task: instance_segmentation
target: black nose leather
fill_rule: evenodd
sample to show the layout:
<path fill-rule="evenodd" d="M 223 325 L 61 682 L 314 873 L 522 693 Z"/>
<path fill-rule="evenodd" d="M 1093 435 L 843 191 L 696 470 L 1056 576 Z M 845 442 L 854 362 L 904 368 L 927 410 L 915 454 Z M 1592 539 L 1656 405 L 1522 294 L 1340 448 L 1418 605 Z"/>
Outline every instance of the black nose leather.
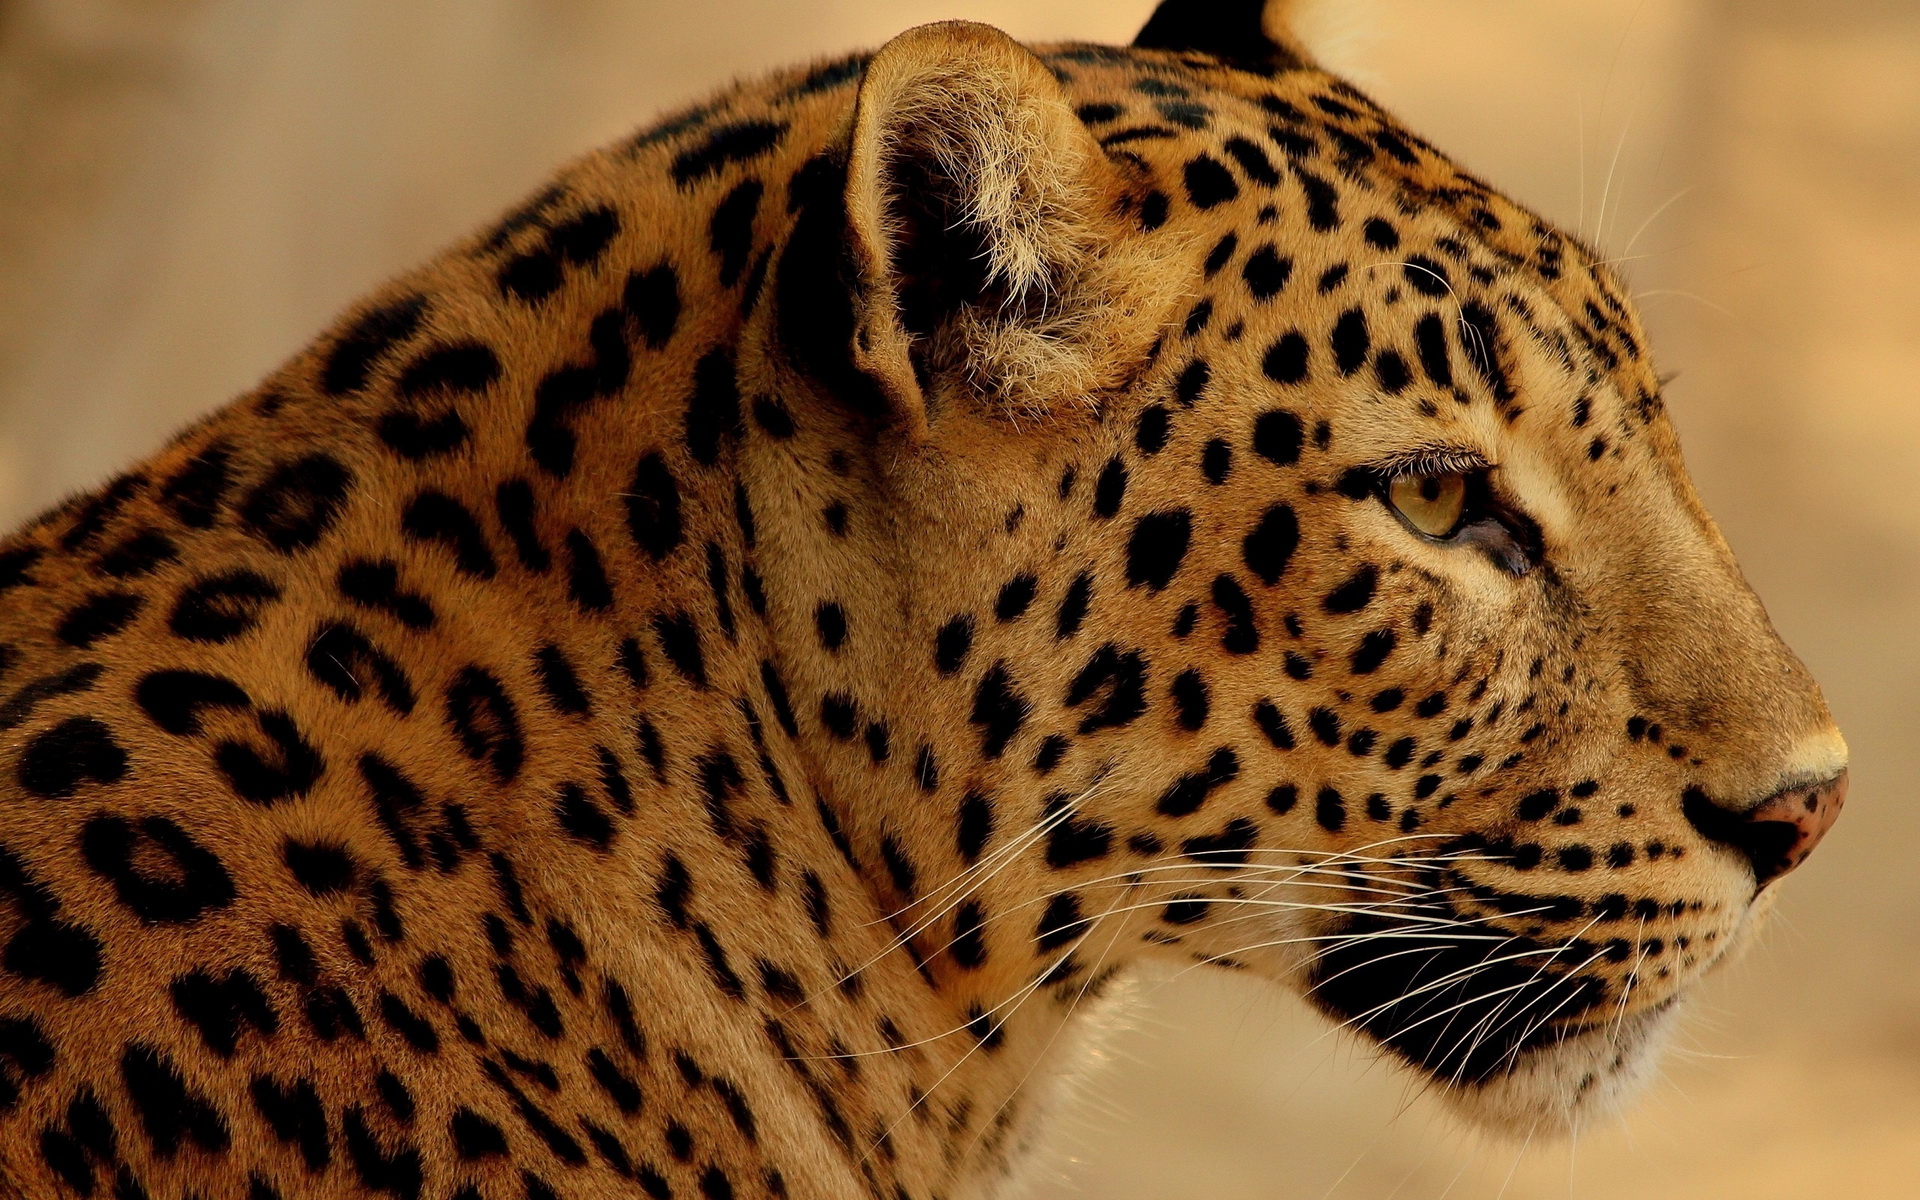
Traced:
<path fill-rule="evenodd" d="M 1705 838 L 1740 851 L 1751 864 L 1758 889 L 1797 867 L 1810 854 L 1837 818 L 1848 788 L 1848 773 L 1843 771 L 1825 782 L 1786 789 L 1747 809 L 1736 810 L 1718 806 L 1701 788 L 1688 788 L 1683 795 L 1683 816 Z"/>

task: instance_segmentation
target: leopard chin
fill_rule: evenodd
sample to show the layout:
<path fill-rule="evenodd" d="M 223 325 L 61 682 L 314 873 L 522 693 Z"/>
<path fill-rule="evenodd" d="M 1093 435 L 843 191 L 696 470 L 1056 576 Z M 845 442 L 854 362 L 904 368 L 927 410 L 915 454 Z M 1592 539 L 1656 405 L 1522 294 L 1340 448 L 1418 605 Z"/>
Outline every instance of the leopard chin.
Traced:
<path fill-rule="evenodd" d="M 1435 1090 L 1444 1105 L 1464 1121 L 1489 1133 L 1522 1140 L 1568 1135 L 1615 1118 L 1628 1107 L 1648 1085 L 1685 1003 L 1681 996 L 1617 1021 L 1600 1020 L 1517 1056 L 1510 1067 L 1474 1083 L 1435 1078 Z"/>

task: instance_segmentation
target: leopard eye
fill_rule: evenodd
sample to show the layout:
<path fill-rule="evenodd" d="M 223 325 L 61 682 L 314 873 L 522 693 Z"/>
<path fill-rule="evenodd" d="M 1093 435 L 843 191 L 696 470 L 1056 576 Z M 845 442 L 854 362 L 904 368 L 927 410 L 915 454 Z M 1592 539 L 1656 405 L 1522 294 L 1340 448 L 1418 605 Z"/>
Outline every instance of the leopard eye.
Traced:
<path fill-rule="evenodd" d="M 1388 502 L 1413 529 L 1429 537 L 1438 539 L 1451 537 L 1461 525 L 1468 497 L 1468 477 L 1460 472 L 1432 474 L 1402 474 L 1390 478 L 1386 489 Z"/>

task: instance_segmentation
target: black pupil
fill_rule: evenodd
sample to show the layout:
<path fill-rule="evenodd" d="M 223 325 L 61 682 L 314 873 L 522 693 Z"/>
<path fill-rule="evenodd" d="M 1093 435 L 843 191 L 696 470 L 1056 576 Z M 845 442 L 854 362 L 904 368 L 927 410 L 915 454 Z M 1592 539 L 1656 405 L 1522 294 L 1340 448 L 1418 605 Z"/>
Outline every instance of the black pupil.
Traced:
<path fill-rule="evenodd" d="M 1419 491 L 1423 500 L 1430 502 L 1436 501 L 1440 495 L 1440 483 L 1437 477 L 1426 477 L 1421 480 Z"/>

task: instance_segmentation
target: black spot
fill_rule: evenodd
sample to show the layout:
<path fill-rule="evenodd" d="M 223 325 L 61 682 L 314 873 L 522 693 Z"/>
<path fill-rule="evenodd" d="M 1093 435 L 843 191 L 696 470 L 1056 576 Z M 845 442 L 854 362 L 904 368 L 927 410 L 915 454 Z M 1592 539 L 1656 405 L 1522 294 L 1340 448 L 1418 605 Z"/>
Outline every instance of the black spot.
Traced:
<path fill-rule="evenodd" d="M 1232 458 L 1232 448 L 1224 439 L 1212 439 L 1203 447 L 1202 460 L 1202 473 L 1210 484 L 1217 486 L 1225 482 L 1231 470 Z"/>
<path fill-rule="evenodd" d="M 1400 242 L 1400 236 L 1392 224 L 1382 219 L 1376 217 L 1367 219 L 1364 226 L 1364 235 L 1369 244 L 1383 250 L 1391 250 L 1397 248 Z"/>
<path fill-rule="evenodd" d="M 57 673 L 36 678 L 22 685 L 0 708 L 0 730 L 14 729 L 27 722 L 42 703 L 63 696 L 79 694 L 91 690 L 97 683 L 105 669 L 100 663 L 82 662 Z"/>
<path fill-rule="evenodd" d="M 844 610 L 836 603 L 824 602 L 817 606 L 815 613 L 815 627 L 818 638 L 822 646 L 831 652 L 839 650 L 844 644 L 848 635 L 848 626 Z"/>
<path fill-rule="evenodd" d="M 1338 194 L 1333 185 L 1296 165 L 1293 171 L 1301 183 L 1307 199 L 1309 224 L 1317 231 L 1326 232 L 1339 228 Z"/>
<path fill-rule="evenodd" d="M 234 885 L 220 859 L 164 816 L 149 816 L 136 825 L 118 816 L 94 816 L 81 831 L 81 850 L 88 866 L 111 883 L 116 896 L 142 920 L 164 924 L 191 924 L 212 908 L 224 908 L 234 900 Z"/>
<path fill-rule="evenodd" d="M 593 357 L 592 362 L 560 366 L 547 372 L 535 386 L 533 410 L 524 433 L 524 442 L 532 459 L 548 474 L 565 479 L 573 469 L 577 438 L 570 424 L 574 416 L 592 401 L 619 393 L 627 384 L 632 365 L 626 317 L 618 308 L 603 310 L 589 325 L 588 341 Z"/>
<path fill-rule="evenodd" d="M 998 759 L 1031 712 L 1030 702 L 1014 688 L 1004 663 L 995 663 L 982 678 L 977 686 L 969 721 L 982 729 L 982 755 L 989 759 Z"/>
<path fill-rule="evenodd" d="M 1083 735 L 1105 728 L 1124 727 L 1146 712 L 1147 666 L 1143 655 L 1137 651 L 1122 652 L 1116 645 L 1108 644 L 1096 651 L 1072 681 L 1064 698 L 1067 707 L 1078 708 L 1101 693 L 1105 694 L 1104 704 L 1081 719 L 1078 731 Z"/>
<path fill-rule="evenodd" d="M 1330 832 L 1340 832 L 1345 826 L 1347 814 L 1343 797 L 1339 791 L 1331 787 L 1323 787 L 1317 792 L 1315 813 L 1317 823 L 1324 829 Z"/>
<path fill-rule="evenodd" d="M 517 478 L 501 483 L 495 490 L 496 515 L 515 546 L 516 555 L 524 568 L 535 573 L 545 573 L 551 565 L 551 556 L 540 536 L 536 522 L 537 502 L 533 489 L 526 480 Z"/>
<path fill-rule="evenodd" d="M 1143 454 L 1150 455 L 1156 454 L 1166 445 L 1170 431 L 1170 413 L 1164 406 L 1155 404 L 1143 409 L 1137 420 L 1135 434 L 1135 445 Z"/>
<path fill-rule="evenodd" d="M 141 678 L 134 690 L 136 701 L 154 723 L 171 734 L 182 736 L 197 735 L 201 730 L 200 711 L 206 708 L 248 708 L 251 704 L 249 696 L 238 684 L 223 676 L 188 670 L 169 670 L 151 673 Z"/>
<path fill-rule="evenodd" d="M 1183 406 L 1191 407 L 1203 396 L 1211 377 L 1210 365 L 1203 359 L 1196 359 L 1183 369 L 1176 382 L 1176 397 Z"/>
<path fill-rule="evenodd" d="M 1185 839 L 1181 844 L 1181 854 L 1200 861 L 1205 865 L 1219 870 L 1247 863 L 1248 852 L 1258 839 L 1258 826 L 1247 817 L 1234 817 L 1219 834 L 1197 836 Z"/>
<path fill-rule="evenodd" d="M 253 1077 L 250 1089 L 255 1107 L 277 1140 L 289 1146 L 297 1146 L 308 1171 L 316 1171 L 330 1164 L 331 1154 L 326 1118 L 314 1084 L 309 1080 L 301 1079 L 284 1086 L 266 1074 Z"/>
<path fill-rule="evenodd" d="M 1142 228 L 1149 232 L 1158 229 L 1166 223 L 1170 209 L 1170 202 L 1165 193 L 1155 189 L 1150 191 L 1141 202 L 1139 210 L 1139 220 Z"/>
<path fill-rule="evenodd" d="M 1272 244 L 1267 244 L 1250 254 L 1242 269 L 1242 276 L 1252 296 L 1258 301 L 1267 301 L 1283 290 L 1290 278 L 1293 268 L 1292 258 L 1280 256 Z"/>
<path fill-rule="evenodd" d="M 641 456 L 625 498 L 628 528 L 637 546 L 656 562 L 661 561 L 681 544 L 682 535 L 681 500 L 677 482 L 658 451 Z"/>
<path fill-rule="evenodd" d="M 724 434 L 739 432 L 741 413 L 732 349 L 722 346 L 709 351 L 696 363 L 693 389 L 687 402 L 684 431 L 685 441 L 690 454 L 702 465 L 712 466 L 718 461 L 720 441 Z"/>
<path fill-rule="evenodd" d="M 208 1049 L 222 1059 L 231 1058 L 241 1037 L 249 1026 L 269 1039 L 279 1029 L 279 1019 L 256 978 L 249 971 L 235 968 L 219 976 L 204 970 L 191 971 L 174 979 L 169 989 L 174 1005 L 181 1017 L 196 1028 Z"/>
<path fill-rule="evenodd" d="M 1515 393 L 1500 358 L 1501 339 L 1497 320 L 1491 310 L 1478 302 L 1470 302 L 1462 308 L 1460 318 L 1469 334 L 1460 338 L 1466 355 L 1499 404 L 1508 404 L 1514 399 Z"/>
<path fill-rule="evenodd" d="M 361 1184 L 368 1190 L 389 1193 L 397 1200 L 418 1200 L 422 1182 L 421 1158 L 418 1150 L 404 1145 L 390 1153 L 381 1146 L 367 1126 L 362 1108 L 351 1105 L 343 1111 L 342 1124 L 349 1159 Z"/>
<path fill-rule="evenodd" d="M 662 263 L 646 271 L 634 271 L 629 274 L 623 289 L 623 308 L 636 323 L 642 336 L 653 350 L 666 346 L 676 330 L 681 306 L 676 272 L 669 264 Z"/>
<path fill-rule="evenodd" d="M 758 179 L 747 179 L 736 185 L 717 206 L 709 222 L 709 246 L 720 259 L 719 278 L 722 286 L 730 288 L 737 283 L 751 253 L 753 226 L 764 192 L 764 186 Z"/>
<path fill-rule="evenodd" d="M 423 595 L 403 588 L 400 583 L 398 564 L 390 560 L 352 560 L 342 566 L 337 576 L 337 585 L 342 595 L 357 606 L 387 613 L 409 628 L 419 630 L 430 628 L 436 619 L 430 603 Z"/>
<path fill-rule="evenodd" d="M 289 837 L 283 844 L 282 858 L 297 882 L 312 895 L 327 895 L 341 892 L 352 886 L 357 873 L 355 861 L 345 847 L 333 842 L 309 842 Z"/>
<path fill-rule="evenodd" d="M 678 185 L 684 188 L 704 180 L 733 164 L 746 162 L 768 153 L 781 141 L 787 130 L 786 123 L 763 120 L 746 120 L 721 126 L 713 130 L 701 143 L 682 152 L 672 161 L 671 174 Z"/>
<path fill-rule="evenodd" d="M 187 1141 L 206 1151 L 223 1154 L 230 1145 L 230 1132 L 223 1116 L 204 1095 L 191 1088 L 170 1057 L 158 1049 L 139 1042 L 128 1043 L 120 1059 L 121 1073 L 129 1100 L 157 1157 L 170 1160 Z"/>
<path fill-rule="evenodd" d="M 1370 351 L 1370 342 L 1366 317 L 1362 309 L 1355 308 L 1345 311 L 1337 321 L 1331 334 L 1330 343 L 1337 367 L 1342 375 L 1352 375 L 1365 363 Z"/>
<path fill-rule="evenodd" d="M 577 715 L 588 713 L 592 705 L 579 680 L 577 672 L 558 645 L 548 644 L 535 651 L 534 658 L 535 677 L 543 692 L 556 710 L 564 714 Z"/>
<path fill-rule="evenodd" d="M 0 964 L 11 975 L 44 983 L 73 998 L 87 993 L 98 980 L 103 964 L 101 941 L 83 926 L 62 920 L 56 915 L 61 905 L 51 890 L 28 872 L 24 864 L 10 851 L 0 846 L 0 897 L 12 896 L 16 913 Z M 7 1084 L 6 1072 L 0 1068 L 0 1087 Z"/>
<path fill-rule="evenodd" d="M 349 623 L 335 622 L 319 626 L 309 644 L 305 661 L 310 674 L 347 703 L 358 703 L 369 683 L 376 687 L 385 703 L 401 716 L 411 714 L 415 703 L 415 693 L 409 680 L 400 665 Z"/>
<path fill-rule="evenodd" d="M 486 1158 L 507 1155 L 508 1149 L 504 1134 L 498 1125 L 468 1108 L 463 1107 L 456 1110 L 449 1122 L 449 1134 L 456 1154 L 462 1161 L 474 1161 Z"/>
<path fill-rule="evenodd" d="M 338 396 L 365 388 L 373 368 L 401 342 L 412 336 L 418 327 L 427 305 L 425 297 L 415 295 L 403 297 L 361 315 L 342 332 L 328 352 L 320 376 L 320 388 L 329 395 Z"/>
<path fill-rule="evenodd" d="M 962 797 L 957 818 L 956 846 L 963 860 L 970 864 L 977 862 L 994 828 L 994 813 L 992 801 L 982 793 L 970 790 Z"/>
<path fill-rule="evenodd" d="M 1239 194 L 1239 186 L 1225 166 L 1211 156 L 1202 154 L 1186 163 L 1183 172 L 1185 186 L 1188 197 L 1197 208 L 1208 209 L 1233 199 Z"/>
<path fill-rule="evenodd" d="M 170 627 L 177 636 L 190 641 L 219 644 L 228 642 L 251 630 L 257 623 L 263 610 L 280 597 L 280 589 L 271 580 L 251 571 L 235 570 L 194 581 L 181 592 L 170 617 Z"/>
<path fill-rule="evenodd" d="M 611 585 L 598 549 L 586 533 L 576 528 L 569 531 L 564 541 L 568 559 L 568 595 L 579 609 L 589 613 L 604 612 L 613 606 Z"/>
<path fill-rule="evenodd" d="M 1278 383 L 1293 384 L 1301 382 L 1307 375 L 1308 347 L 1303 336 L 1296 332 L 1284 335 L 1273 343 L 1263 358 L 1263 369 L 1267 377 Z"/>
<path fill-rule="evenodd" d="M 606 850 L 610 845 L 615 832 L 611 819 L 577 784 L 567 783 L 562 785 L 554 803 L 555 817 L 562 830 L 572 837 L 600 850 Z"/>
<path fill-rule="evenodd" d="M 1283 409 L 1271 409 L 1261 413 L 1254 422 L 1252 445 L 1255 453 L 1278 466 L 1291 466 L 1298 462 L 1303 442 L 1303 426 L 1299 417 L 1293 412 Z"/>
<path fill-rule="evenodd" d="M 1239 773 L 1238 757 L 1231 748 L 1221 747 L 1211 755 L 1203 771 L 1179 777 L 1163 792 L 1156 804 L 1157 811 L 1163 816 L 1178 817 L 1189 815 L 1201 807 L 1213 790 L 1236 779 Z"/>
<path fill-rule="evenodd" d="M 1083 571 L 1072 581 L 1062 599 L 1056 616 L 1056 639 L 1064 639 L 1074 636 L 1080 628 L 1090 608 L 1093 585 L 1092 573 Z"/>
<path fill-rule="evenodd" d="M 204 449 L 193 457 L 174 475 L 160 486 L 161 501 L 181 524 L 194 528 L 211 528 L 232 482 L 231 448 L 223 444 L 215 444 Z"/>
<path fill-rule="evenodd" d="M 82 649 L 90 648 L 95 642 L 119 632 L 136 618 L 144 606 L 144 597 L 125 591 L 110 591 L 93 595 L 63 614 L 55 630 L 55 636 L 64 643 Z"/>
<path fill-rule="evenodd" d="M 1325 598 L 1323 602 L 1325 608 L 1330 614 L 1345 614 L 1360 611 L 1370 603 L 1374 595 L 1378 576 L 1376 568 L 1369 564 L 1363 566 Z"/>
<path fill-rule="evenodd" d="M 109 785 L 119 782 L 128 774 L 128 757 L 105 724 L 93 717 L 74 716 L 31 736 L 17 764 L 16 777 L 21 786 L 32 794 L 47 798 L 67 798 L 88 782 Z"/>
<path fill-rule="evenodd" d="M 516 778 L 523 763 L 525 752 L 514 704 L 498 681 L 483 668 L 469 665 L 457 672 L 447 688 L 445 702 L 449 723 L 464 753 L 473 761 L 485 764 L 498 782 L 507 783 Z"/>
<path fill-rule="evenodd" d="M 1397 644 L 1397 636 L 1391 630 L 1379 630 L 1366 634 L 1352 655 L 1350 666 L 1353 674 L 1369 674 L 1377 670 Z"/>
<path fill-rule="evenodd" d="M 1163 908 L 1162 920 L 1169 924 L 1180 926 L 1198 923 L 1206 918 L 1210 909 L 1210 901 L 1190 894 L 1176 897 Z"/>
<path fill-rule="evenodd" d="M 1050 951 L 1075 941 L 1091 927 L 1091 921 L 1082 916 L 1082 908 L 1078 896 L 1069 892 L 1054 896 L 1035 926 L 1035 938 L 1040 952 Z"/>
<path fill-rule="evenodd" d="M 456 569 L 472 578 L 491 579 L 496 569 L 495 562 L 485 537 L 472 513 L 460 502 L 441 492 L 424 491 L 410 500 L 402 516 L 402 532 L 409 540 L 441 546 L 453 555 Z"/>
<path fill-rule="evenodd" d="M 397 389 L 407 401 L 446 392 L 480 394 L 497 382 L 501 368 L 496 355 L 486 346 L 475 342 L 438 347 L 415 359 L 402 373 Z M 408 405 L 389 411 L 380 418 L 377 428 L 383 443 L 409 461 L 419 461 L 453 452 L 468 439 L 471 430 L 456 408 L 449 406 L 428 415 Z"/>
<path fill-rule="evenodd" d="M 697 628 L 692 618 L 684 612 L 656 614 L 652 620 L 652 626 L 663 652 L 683 679 L 697 688 L 706 689 L 707 679 L 704 657 Z"/>
<path fill-rule="evenodd" d="M 1224 573 L 1215 577 L 1211 589 L 1211 599 L 1226 620 L 1221 642 L 1222 648 L 1230 654 L 1241 655 L 1253 653 L 1259 649 L 1260 637 L 1251 600 L 1234 577 Z"/>
<path fill-rule="evenodd" d="M 1266 807 L 1277 815 L 1285 815 L 1294 809 L 1298 802 L 1298 787 L 1291 783 L 1278 785 L 1271 789 L 1265 799 Z"/>
<path fill-rule="evenodd" d="M 1128 471 L 1119 458 L 1115 456 L 1106 463 L 1097 482 L 1093 510 L 1096 515 L 1104 519 L 1110 518 L 1117 514 L 1123 502 L 1128 480 Z"/>
<path fill-rule="evenodd" d="M 962 615 L 952 618 L 942 626 L 936 635 L 934 660 L 937 669 L 941 675 L 953 675 L 963 664 L 971 648 L 973 635 L 972 617 Z"/>
<path fill-rule="evenodd" d="M 1174 704 L 1177 722 L 1184 730 L 1197 731 L 1205 725 L 1209 712 L 1209 692 L 1203 676 L 1197 670 L 1189 669 L 1176 676 L 1170 688 L 1170 694 Z"/>
<path fill-rule="evenodd" d="M 953 924 L 954 934 L 947 946 L 948 952 L 958 965 L 965 969 L 976 969 L 985 963 L 988 953 L 984 935 L 985 920 L 979 901 L 967 900 L 956 908 Z"/>
<path fill-rule="evenodd" d="M 1407 365 L 1399 353 L 1392 350 L 1385 350 L 1375 357 L 1375 370 L 1381 389 L 1390 394 L 1400 394 L 1408 385 L 1411 378 Z"/>
<path fill-rule="evenodd" d="M 96 564 L 102 573 L 118 579 L 138 578 L 149 574 L 166 564 L 177 560 L 179 553 L 174 541 L 155 530 L 142 530 L 131 534 L 101 555 Z"/>
<path fill-rule="evenodd" d="M 352 473 L 336 459 L 316 452 L 282 464 L 246 495 L 239 509 L 240 520 L 248 530 L 282 553 L 290 553 L 313 546 L 329 531 L 337 519 L 353 481 Z"/>
<path fill-rule="evenodd" d="M 1247 566 L 1265 585 L 1272 586 L 1279 581 L 1299 543 L 1299 525 L 1294 511 L 1288 504 L 1276 503 L 1268 508 L 1255 528 L 1246 535 L 1242 543 L 1243 560 Z"/>
<path fill-rule="evenodd" d="M 701 922 L 694 922 L 692 929 L 715 982 L 723 993 L 734 1000 L 744 999 L 745 994 L 744 985 L 728 962 L 723 948 L 709 926 Z"/>
<path fill-rule="evenodd" d="M 1243 137 L 1233 135 L 1224 142 L 1223 147 L 1250 180 L 1268 187 L 1276 186 L 1280 181 L 1280 176 L 1262 150 L 1254 143 Z"/>
<path fill-rule="evenodd" d="M 1255 723 L 1269 743 L 1276 749 L 1284 751 L 1293 749 L 1296 744 L 1293 733 L 1284 715 L 1271 700 L 1262 699 L 1255 706 L 1253 712 Z"/>
<path fill-rule="evenodd" d="M 300 734 L 290 715 L 282 711 L 269 710 L 258 713 L 255 721 L 270 746 L 265 750 L 239 739 L 223 741 L 215 747 L 214 760 L 237 795 L 263 806 L 306 795 L 324 772 L 324 763 L 318 751 Z"/>
<path fill-rule="evenodd" d="M 1435 314 L 1429 314 L 1415 323 L 1416 346 L 1423 370 L 1435 385 L 1444 388 L 1451 387 L 1453 382 L 1448 346 L 1441 318 Z"/>
<path fill-rule="evenodd" d="M 1012 621 L 1025 614 L 1035 597 L 1038 587 L 1038 580 L 1032 574 L 1021 574 L 1008 581 L 1000 590 L 995 607 L 996 618 L 1002 622 Z"/>
<path fill-rule="evenodd" d="M 1157 592 L 1165 588 L 1179 569 L 1189 548 L 1192 530 L 1192 516 L 1186 509 L 1173 509 L 1148 514 L 1135 523 L 1128 544 L 1127 575 L 1129 587 L 1145 585 L 1150 591 Z"/>
<path fill-rule="evenodd" d="M 895 890 L 903 896 L 912 899 L 917 893 L 917 870 L 903 848 L 890 832 L 881 837 L 881 855 Z"/>
<path fill-rule="evenodd" d="M 1447 296 L 1451 291 L 1450 277 L 1444 265 L 1426 256 L 1415 254 L 1407 257 L 1403 266 L 1403 274 L 1408 284 L 1417 292 L 1432 297 Z"/>
<path fill-rule="evenodd" d="M 839 741 L 850 741 L 854 737 L 858 723 L 858 708 L 852 697 L 844 693 L 834 693 L 824 694 L 820 707 L 821 724 Z"/>

